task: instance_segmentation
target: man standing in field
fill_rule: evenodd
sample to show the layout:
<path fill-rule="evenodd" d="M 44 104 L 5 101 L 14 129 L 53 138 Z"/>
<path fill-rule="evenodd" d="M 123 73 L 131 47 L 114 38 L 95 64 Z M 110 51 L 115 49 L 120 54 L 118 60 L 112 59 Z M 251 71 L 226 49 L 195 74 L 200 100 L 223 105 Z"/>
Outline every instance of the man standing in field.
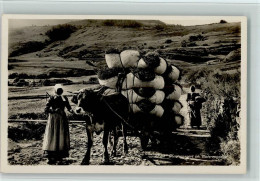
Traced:
<path fill-rule="evenodd" d="M 195 86 L 191 86 L 190 90 L 191 92 L 187 94 L 187 100 L 186 100 L 188 104 L 188 111 L 190 119 L 190 124 L 192 128 L 197 127 L 199 129 L 202 123 L 201 118 L 201 113 L 200 111 L 202 107 L 202 103 L 206 101 L 206 99 L 200 96 L 200 94 L 195 92 Z"/>

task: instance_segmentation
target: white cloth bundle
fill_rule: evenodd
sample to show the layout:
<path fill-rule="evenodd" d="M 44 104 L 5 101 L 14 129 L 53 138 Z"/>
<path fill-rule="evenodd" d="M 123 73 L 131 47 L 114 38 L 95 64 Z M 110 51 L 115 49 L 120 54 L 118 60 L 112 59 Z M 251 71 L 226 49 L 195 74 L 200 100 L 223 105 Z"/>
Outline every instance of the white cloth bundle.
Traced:
<path fill-rule="evenodd" d="M 160 62 L 159 66 L 154 69 L 154 71 L 155 73 L 160 75 L 164 73 L 165 72 L 167 68 L 167 64 L 165 60 L 164 59 L 160 57 Z M 140 68 L 148 68 L 148 66 L 146 62 L 141 58 L 138 63 L 137 67 Z"/>
<path fill-rule="evenodd" d="M 180 97 L 182 93 L 182 91 L 181 87 L 175 84 L 174 85 L 174 91 L 167 96 L 166 99 L 173 100 L 179 100 Z"/>
<path fill-rule="evenodd" d="M 149 114 L 154 115 L 158 117 L 162 117 L 163 113 L 164 113 L 164 109 L 159 105 L 155 105 L 154 109 L 149 112 Z M 131 107 L 134 114 L 137 113 L 144 112 L 135 104 L 131 104 Z"/>
<path fill-rule="evenodd" d="M 176 124 L 179 126 L 183 125 L 183 119 L 180 115 L 176 115 L 174 116 L 175 120 L 174 118 Z"/>
<path fill-rule="evenodd" d="M 105 58 L 107 66 L 110 68 L 122 67 L 122 65 L 120 59 L 120 54 L 112 53 L 110 54 L 105 54 Z"/>
<path fill-rule="evenodd" d="M 163 77 L 161 76 L 156 75 L 154 80 L 150 81 L 143 81 L 134 76 L 132 73 L 128 73 L 126 77 L 122 84 L 122 89 L 130 89 L 134 88 L 149 87 L 156 89 L 163 89 L 165 83 Z"/>
<path fill-rule="evenodd" d="M 180 74 L 180 70 L 176 67 L 172 65 L 171 68 L 173 69 L 171 71 L 168 75 L 169 78 L 174 82 L 179 79 Z"/>
<path fill-rule="evenodd" d="M 175 113 L 179 113 L 183 106 L 182 105 L 180 102 L 175 101 L 174 104 L 173 108 L 172 106 L 172 111 Z"/>
<path fill-rule="evenodd" d="M 116 88 L 117 80 L 118 82 L 118 78 L 119 77 L 115 76 L 104 80 L 98 79 L 100 85 L 101 85 L 114 89 Z"/>
<path fill-rule="evenodd" d="M 139 51 L 133 50 L 125 50 L 121 52 L 120 55 L 122 63 L 125 68 L 133 67 L 137 67 L 138 60 L 140 59 L 140 55 Z"/>
<path fill-rule="evenodd" d="M 127 98 L 128 98 L 129 103 L 136 103 L 146 98 L 139 95 L 132 89 L 129 90 L 125 90 L 121 91 L 122 95 L 123 95 Z M 165 97 L 165 93 L 164 92 L 160 90 L 156 90 L 155 94 L 149 98 L 147 98 L 151 103 L 160 104 L 162 103 Z"/>

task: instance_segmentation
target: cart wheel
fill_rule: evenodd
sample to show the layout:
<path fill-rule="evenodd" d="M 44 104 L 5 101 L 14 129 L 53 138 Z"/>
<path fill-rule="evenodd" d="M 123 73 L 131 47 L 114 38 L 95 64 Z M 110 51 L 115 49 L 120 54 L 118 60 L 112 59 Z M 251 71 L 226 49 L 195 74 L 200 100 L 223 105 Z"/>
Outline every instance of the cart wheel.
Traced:
<path fill-rule="evenodd" d="M 149 136 L 144 136 L 140 137 L 141 142 L 141 146 L 143 150 L 146 150 L 149 140 Z"/>

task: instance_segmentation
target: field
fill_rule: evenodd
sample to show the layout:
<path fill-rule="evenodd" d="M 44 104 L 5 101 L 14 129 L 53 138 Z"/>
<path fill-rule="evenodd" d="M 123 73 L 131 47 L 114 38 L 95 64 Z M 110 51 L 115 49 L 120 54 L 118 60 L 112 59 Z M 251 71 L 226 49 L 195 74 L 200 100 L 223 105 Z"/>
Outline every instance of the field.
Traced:
<path fill-rule="evenodd" d="M 192 26 L 168 25 L 158 21 L 144 21 L 122 22 L 99 20 L 83 20 L 67 23 L 75 28 L 68 38 L 57 40 L 52 40 L 47 36 L 46 32 L 56 27 L 50 26 L 35 26 L 10 30 L 9 45 L 9 55 L 8 67 L 9 71 L 8 104 L 8 115 L 10 119 L 41 119 L 46 117 L 43 112 L 47 97 L 46 92 L 53 94 L 53 85 L 45 84 L 43 82 L 61 79 L 70 80 L 68 84 L 64 85 L 65 93 L 69 98 L 72 92 L 87 87 L 98 87 L 96 82 L 90 82 L 90 78 L 96 78 L 95 69 L 106 66 L 104 57 L 106 49 L 113 47 L 121 49 L 135 49 L 143 52 L 156 51 L 171 64 L 175 65 L 181 69 L 183 75 L 180 83 L 184 88 L 182 99 L 184 105 L 188 87 L 193 83 L 199 88 L 206 89 L 213 86 L 215 74 L 222 76 L 235 76 L 240 73 L 241 52 L 240 31 L 240 23 L 218 23 L 206 25 Z M 144 153 L 141 148 L 139 138 L 135 137 L 129 137 L 131 150 L 128 156 L 115 158 L 115 163 L 120 164 L 120 158 L 126 159 L 125 164 L 136 165 L 193 164 L 209 165 L 214 164 L 223 164 L 224 157 L 215 159 L 219 154 L 212 155 L 208 161 L 207 155 L 213 152 L 205 151 L 209 138 L 203 135 L 212 128 L 207 125 L 213 120 L 209 120 L 209 111 L 203 110 L 203 123 L 205 131 L 199 132 L 187 130 L 189 125 L 185 106 L 182 111 L 185 116 L 185 124 L 177 134 L 177 141 L 186 140 L 187 145 L 183 148 L 182 142 L 177 143 L 179 150 L 167 148 L 168 152 L 160 155 L 158 150 L 150 142 L 150 151 Z M 29 164 L 46 164 L 46 160 L 41 159 L 41 138 L 34 140 L 28 144 L 28 139 L 14 140 L 10 138 L 9 159 L 9 164 L 23 164 L 27 158 Z M 70 130 L 72 134 L 72 153 L 71 160 L 68 160 L 68 164 L 78 164 L 85 151 L 86 134 L 83 125 L 72 124 Z M 103 148 L 96 146 L 94 150 L 92 159 L 99 158 L 94 164 L 101 164 L 100 156 Z M 10 123 L 9 130 L 23 129 L 22 123 Z M 28 82 L 26 86 L 17 86 L 13 81 Z M 35 158 L 30 158 L 27 153 L 36 154 Z M 192 149 L 183 155 L 179 154 L 184 150 L 187 150 Z M 186 155 L 196 152 L 194 158 Z M 194 138 L 187 139 L 187 135 L 195 135 Z M 204 159 L 196 159 L 200 155 L 204 155 Z M 216 99 L 223 99 L 225 95 L 221 95 Z M 101 136 L 96 136 L 96 139 L 100 141 Z M 191 147 L 190 142 L 197 143 Z M 239 82 L 234 86 L 240 87 Z M 212 82 L 212 84 L 205 84 L 205 82 Z M 36 49 L 31 49 L 37 45 Z M 90 65 L 94 64 L 97 68 Z M 199 149 L 199 152 L 193 151 Z"/>

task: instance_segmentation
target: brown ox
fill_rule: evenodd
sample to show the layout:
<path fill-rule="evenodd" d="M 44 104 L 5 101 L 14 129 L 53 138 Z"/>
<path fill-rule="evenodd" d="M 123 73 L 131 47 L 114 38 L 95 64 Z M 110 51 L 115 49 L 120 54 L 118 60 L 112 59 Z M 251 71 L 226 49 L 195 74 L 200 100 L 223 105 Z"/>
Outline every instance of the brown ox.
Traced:
<path fill-rule="evenodd" d="M 73 103 L 77 104 L 76 113 L 79 114 L 84 113 L 89 115 L 90 119 L 86 121 L 86 128 L 88 140 L 87 147 L 87 151 L 83 160 L 81 164 L 85 165 L 89 164 L 91 148 L 93 144 L 93 133 L 95 132 L 98 134 L 104 131 L 103 139 L 104 149 L 105 147 L 104 156 L 104 160 L 106 164 L 109 163 L 109 159 L 108 148 L 107 150 L 109 132 L 113 131 L 114 135 L 113 155 L 116 156 L 116 147 L 118 140 L 117 127 L 122 127 L 122 133 L 124 141 L 124 152 L 127 153 L 128 149 L 126 139 L 126 130 L 123 121 L 128 119 L 129 108 L 127 99 L 123 95 L 119 94 L 115 94 L 108 96 L 104 96 L 97 91 L 89 90 L 85 90 L 80 92 L 71 99 Z"/>

